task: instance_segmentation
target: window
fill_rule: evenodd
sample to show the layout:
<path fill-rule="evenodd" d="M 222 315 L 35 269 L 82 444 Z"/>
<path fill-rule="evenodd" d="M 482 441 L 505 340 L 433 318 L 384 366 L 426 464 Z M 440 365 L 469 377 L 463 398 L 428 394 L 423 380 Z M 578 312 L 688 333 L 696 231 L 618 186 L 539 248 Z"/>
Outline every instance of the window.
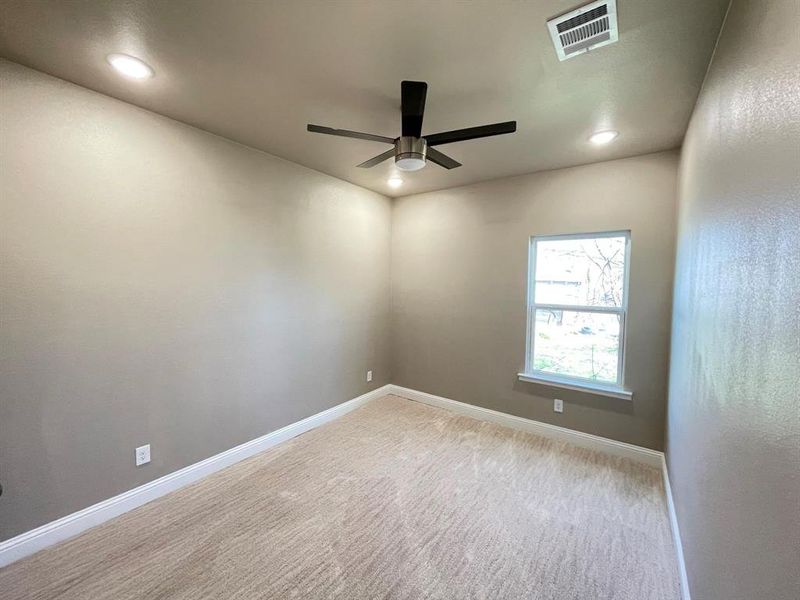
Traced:
<path fill-rule="evenodd" d="M 520 378 L 541 382 L 556 384 L 562 383 L 561 387 L 617 390 L 612 395 L 630 398 L 630 393 L 622 390 L 623 376 L 630 232 L 610 232 L 593 234 L 535 237 L 531 238 L 530 251 L 528 317 L 528 335 L 526 371 Z"/>

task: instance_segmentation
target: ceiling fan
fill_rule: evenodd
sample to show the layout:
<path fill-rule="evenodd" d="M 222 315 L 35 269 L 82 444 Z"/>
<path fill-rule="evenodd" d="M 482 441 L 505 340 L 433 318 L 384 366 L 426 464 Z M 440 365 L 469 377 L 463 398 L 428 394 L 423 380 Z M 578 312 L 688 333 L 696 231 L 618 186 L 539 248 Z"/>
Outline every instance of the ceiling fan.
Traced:
<path fill-rule="evenodd" d="M 307 125 L 307 131 L 312 132 L 379 142 L 390 144 L 393 148 L 357 166 L 363 168 L 370 168 L 394 156 L 396 168 L 406 171 L 414 171 L 424 168 L 427 159 L 449 170 L 458 167 L 462 164 L 432 147 L 446 144 L 479 138 L 512 133 L 516 131 L 516 121 L 511 121 L 462 129 L 422 136 L 421 132 L 427 91 L 427 82 L 401 81 L 402 128 L 400 137 L 395 138 L 310 124 Z"/>

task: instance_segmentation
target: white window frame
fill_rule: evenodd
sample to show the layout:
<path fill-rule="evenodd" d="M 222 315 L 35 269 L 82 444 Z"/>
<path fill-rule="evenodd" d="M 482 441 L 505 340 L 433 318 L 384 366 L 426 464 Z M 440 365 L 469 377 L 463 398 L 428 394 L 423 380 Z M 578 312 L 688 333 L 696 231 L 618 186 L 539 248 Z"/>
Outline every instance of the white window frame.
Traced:
<path fill-rule="evenodd" d="M 521 380 L 557 387 L 582 391 L 586 390 L 603 395 L 630 400 L 633 393 L 624 388 L 626 347 L 627 337 L 627 314 L 628 310 L 631 243 L 630 230 L 604 232 L 552 235 L 532 236 L 529 241 L 528 298 L 525 372 L 518 375 Z M 623 299 L 621 307 L 610 307 L 535 303 L 536 273 L 536 250 L 538 242 L 567 240 L 609 238 L 612 237 L 625 237 L 625 258 L 623 278 Z M 552 310 L 576 312 L 590 312 L 619 315 L 620 321 L 620 343 L 619 347 L 616 383 L 599 382 L 588 378 L 550 373 L 546 371 L 534 369 L 533 364 L 535 340 L 535 319 L 537 310 Z"/>

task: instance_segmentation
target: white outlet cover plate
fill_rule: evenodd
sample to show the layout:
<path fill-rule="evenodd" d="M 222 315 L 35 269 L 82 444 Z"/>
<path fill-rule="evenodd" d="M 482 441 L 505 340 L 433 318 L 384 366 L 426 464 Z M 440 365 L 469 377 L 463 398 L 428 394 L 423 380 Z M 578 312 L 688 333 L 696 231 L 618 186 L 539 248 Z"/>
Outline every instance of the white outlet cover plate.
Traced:
<path fill-rule="evenodd" d="M 563 413 L 563 401 L 559 399 L 554 399 L 554 411 L 559 413 Z"/>
<path fill-rule="evenodd" d="M 373 377 L 373 375 L 372 370 L 368 370 L 367 373 L 367 382 L 371 382 Z"/>
<path fill-rule="evenodd" d="M 150 445 L 149 444 L 136 448 L 135 452 L 136 466 L 140 466 L 146 464 L 150 462 Z"/>

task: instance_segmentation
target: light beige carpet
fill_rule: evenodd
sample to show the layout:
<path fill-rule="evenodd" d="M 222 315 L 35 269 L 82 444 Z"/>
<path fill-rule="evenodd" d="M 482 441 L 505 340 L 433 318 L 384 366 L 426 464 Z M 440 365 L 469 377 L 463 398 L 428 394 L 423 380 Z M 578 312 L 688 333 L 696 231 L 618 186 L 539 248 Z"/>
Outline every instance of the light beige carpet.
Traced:
<path fill-rule="evenodd" d="M 437 599 L 678 600 L 678 579 L 659 471 L 391 396 L 373 402 L 346 416 L 0 571 L 0 596 L 5 599 L 249 599 Z"/>

